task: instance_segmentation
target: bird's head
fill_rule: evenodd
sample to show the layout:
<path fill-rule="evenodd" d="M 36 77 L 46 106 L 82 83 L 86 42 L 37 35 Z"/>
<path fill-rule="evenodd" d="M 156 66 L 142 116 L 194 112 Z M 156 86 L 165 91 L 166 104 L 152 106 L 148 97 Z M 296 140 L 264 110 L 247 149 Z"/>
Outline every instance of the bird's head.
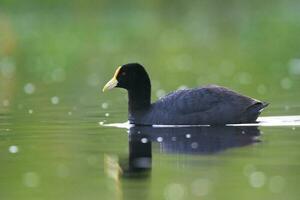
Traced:
<path fill-rule="evenodd" d="M 112 79 L 106 83 L 102 90 L 103 92 L 112 89 L 116 87 L 123 88 L 129 90 L 135 89 L 145 85 L 150 85 L 150 80 L 146 71 L 142 65 L 137 63 L 130 63 L 121 66 L 117 68 Z"/>

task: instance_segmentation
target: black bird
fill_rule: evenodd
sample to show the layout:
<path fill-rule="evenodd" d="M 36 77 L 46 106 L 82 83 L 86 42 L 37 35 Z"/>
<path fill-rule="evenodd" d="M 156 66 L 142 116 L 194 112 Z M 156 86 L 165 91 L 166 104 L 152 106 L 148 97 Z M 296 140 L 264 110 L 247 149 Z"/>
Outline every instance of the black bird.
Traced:
<path fill-rule="evenodd" d="M 252 98 L 244 96 L 226 88 L 215 85 L 210 85 L 198 88 L 178 90 L 169 94 L 155 102 L 151 104 L 151 84 L 150 79 L 144 67 L 137 63 L 130 63 L 118 67 L 113 77 L 103 88 L 103 92 L 116 87 L 127 89 L 129 100 L 128 104 L 129 118 L 129 122 L 133 124 L 140 125 L 201 125 L 205 124 L 210 125 L 221 125 L 237 123 L 254 123 L 261 112 L 268 104 L 264 102 L 256 100 Z"/>

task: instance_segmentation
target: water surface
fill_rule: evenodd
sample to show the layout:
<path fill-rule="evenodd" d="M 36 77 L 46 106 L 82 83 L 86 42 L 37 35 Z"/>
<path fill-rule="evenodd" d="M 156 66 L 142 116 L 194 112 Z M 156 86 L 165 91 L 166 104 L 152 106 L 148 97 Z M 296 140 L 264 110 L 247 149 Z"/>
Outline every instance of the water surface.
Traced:
<path fill-rule="evenodd" d="M 291 199 L 297 199 L 298 192 L 299 146 L 299 117 L 284 117 L 274 118 L 267 117 L 261 118 L 265 126 L 191 127 L 131 127 L 130 129 L 99 125 L 99 121 L 107 123 L 123 119 L 124 112 L 114 112 L 97 105 L 92 106 L 82 105 L 64 105 L 62 96 L 59 104 L 51 104 L 51 98 L 30 98 L 32 102 L 43 102 L 49 105 L 42 108 L 37 106 L 29 107 L 22 106 L 14 111 L 4 110 L 1 115 L 1 182 L 1 197 L 15 199 L 38 199 L 47 195 L 47 199 L 80 199 L 84 198 L 95 199 L 130 199 L 134 198 L 159 199 L 195 199 L 202 198 L 213 199 L 222 197 L 227 198 L 237 198 L 241 195 L 254 197 L 260 197 L 280 199 L 287 196 Z"/>
<path fill-rule="evenodd" d="M 0 18 L 0 199 L 28 200 L 47 199 L 79 200 L 84 199 L 170 199 L 174 200 L 187 199 L 279 199 L 299 200 L 300 168 L 300 129 L 299 125 L 300 105 L 300 71 L 299 38 L 300 32 L 299 3 L 291 1 L 238 2 L 202 1 L 189 2 L 183 1 L 127 1 L 123 4 L 109 1 L 71 1 L 39 1 L 29 0 L 25 2 L 11 1 L 1 1 Z M 127 121 L 127 92 L 117 89 L 105 94 L 100 93 L 104 83 L 111 78 L 117 66 L 132 61 L 144 64 L 151 77 L 153 101 L 173 90 L 210 84 L 223 85 L 246 95 L 269 102 L 269 106 L 263 113 L 259 124 L 233 125 L 222 127 L 162 127 L 150 128 L 128 127 L 121 123 Z M 117 128 L 116 123 L 124 128 Z"/>

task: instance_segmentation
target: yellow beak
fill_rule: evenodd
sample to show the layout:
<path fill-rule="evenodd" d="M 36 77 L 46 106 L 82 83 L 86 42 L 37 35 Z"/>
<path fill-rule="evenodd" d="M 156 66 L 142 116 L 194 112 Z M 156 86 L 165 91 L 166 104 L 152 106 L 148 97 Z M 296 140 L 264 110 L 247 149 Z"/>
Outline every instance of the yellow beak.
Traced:
<path fill-rule="evenodd" d="M 110 90 L 117 86 L 118 82 L 116 78 L 114 76 L 110 81 L 109 80 L 103 88 L 102 91 L 104 92 L 108 90 Z"/>
<path fill-rule="evenodd" d="M 106 90 L 110 90 L 117 86 L 118 82 L 117 77 L 119 72 L 121 68 L 121 66 L 116 69 L 118 70 L 116 70 L 114 75 L 112 79 L 106 83 L 107 84 L 103 87 L 102 91 L 105 92 Z"/>

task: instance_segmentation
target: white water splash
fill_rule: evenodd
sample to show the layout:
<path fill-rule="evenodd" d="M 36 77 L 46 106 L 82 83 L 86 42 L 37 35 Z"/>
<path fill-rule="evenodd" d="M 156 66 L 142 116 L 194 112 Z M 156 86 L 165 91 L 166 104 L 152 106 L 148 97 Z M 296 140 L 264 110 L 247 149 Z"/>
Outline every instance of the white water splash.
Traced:
<path fill-rule="evenodd" d="M 122 128 L 130 129 L 128 128 L 134 127 L 134 125 L 129 123 L 129 121 L 122 123 L 117 123 L 103 124 L 105 123 L 101 121 L 100 123 L 99 121 L 99 125 L 107 127 L 111 127 Z"/>
<path fill-rule="evenodd" d="M 258 123 L 254 123 L 236 124 L 228 124 L 225 126 L 262 126 L 271 127 L 290 126 L 300 126 L 300 115 L 296 115 L 292 116 L 275 116 L 259 117 L 257 120 Z M 129 123 L 129 121 L 122 123 L 114 123 L 108 124 L 98 123 L 102 126 L 111 127 L 121 128 L 125 128 L 128 129 L 134 126 L 134 125 Z M 162 127 L 160 128 L 172 127 L 176 128 L 177 127 L 208 127 L 211 125 L 151 125 L 154 127 Z"/>
<path fill-rule="evenodd" d="M 293 116 L 276 116 L 260 117 L 257 119 L 258 123 L 242 124 L 229 124 L 229 126 L 267 126 L 271 127 L 286 126 L 300 126 L 300 115 L 295 115 Z"/>

